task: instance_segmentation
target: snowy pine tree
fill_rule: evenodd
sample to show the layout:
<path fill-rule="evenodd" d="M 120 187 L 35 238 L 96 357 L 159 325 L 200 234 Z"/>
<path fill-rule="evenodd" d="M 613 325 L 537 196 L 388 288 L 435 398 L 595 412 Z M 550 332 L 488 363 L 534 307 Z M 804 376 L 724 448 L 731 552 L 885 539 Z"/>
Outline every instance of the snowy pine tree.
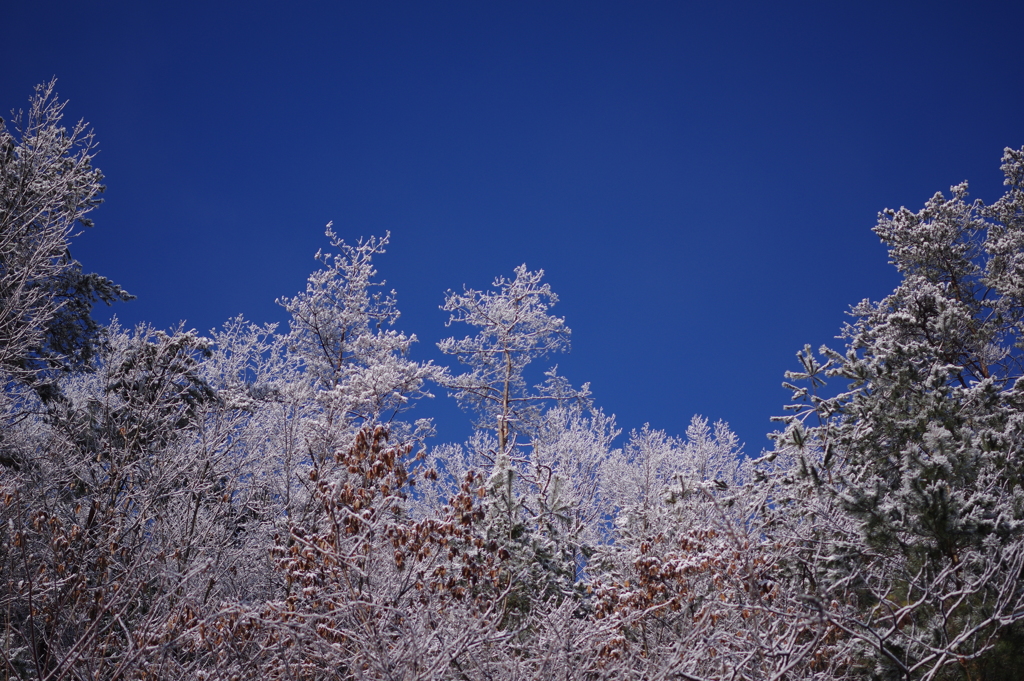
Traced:
<path fill-rule="evenodd" d="M 865 643 L 864 651 L 884 678 L 1010 678 L 996 668 L 1010 662 L 1015 676 L 1024 673 L 1024 659 L 1006 649 L 1007 641 L 1019 639 L 1019 622 L 1024 616 L 1024 479 L 1020 474 L 1024 453 L 1024 403 L 1020 380 L 1024 373 L 1023 305 L 1024 152 L 1007 149 L 1003 160 L 1008 192 L 992 207 L 967 199 L 967 183 L 953 186 L 951 198 L 936 193 L 920 212 L 886 210 L 875 228 L 904 280 L 891 295 L 877 303 L 863 302 L 853 308 L 854 321 L 845 328 L 846 353 L 822 348 L 823 361 L 801 352 L 802 370 L 789 375 L 797 402 L 778 447 L 796 452 L 804 475 L 854 519 L 860 531 L 831 533 L 833 560 L 818 566 L 818 596 L 856 601 L 857 612 L 833 615 L 836 624 Z M 834 397 L 820 394 L 826 376 L 846 380 L 849 388 Z"/>

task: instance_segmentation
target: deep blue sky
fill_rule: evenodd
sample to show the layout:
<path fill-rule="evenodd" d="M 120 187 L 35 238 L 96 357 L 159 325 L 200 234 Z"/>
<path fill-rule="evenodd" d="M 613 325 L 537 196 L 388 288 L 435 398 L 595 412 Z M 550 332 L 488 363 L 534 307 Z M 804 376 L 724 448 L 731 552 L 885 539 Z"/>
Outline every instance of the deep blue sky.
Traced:
<path fill-rule="evenodd" d="M 253 321 L 285 321 L 274 299 L 302 289 L 329 220 L 346 239 L 392 231 L 392 248 L 377 264 L 404 313 L 398 327 L 419 335 L 418 358 L 437 357 L 433 344 L 448 333 L 439 307 L 447 288 L 482 287 L 522 262 L 545 271 L 573 334 L 573 352 L 556 361 L 574 383 L 591 382 L 596 400 L 628 430 L 646 423 L 680 433 L 694 413 L 729 421 L 755 455 L 789 395 L 779 385 L 803 343 L 833 342 L 851 303 L 884 296 L 898 282 L 871 228 L 880 209 L 905 205 L 916 210 L 931 194 L 967 178 L 975 196 L 991 201 L 1001 193 L 999 161 L 1003 146 L 1024 146 L 1024 3 L 879 2 L 875 3 L 244 2 L 6 2 L 0 10 L 0 111 L 23 106 L 35 84 L 56 75 L 71 118 L 91 121 L 102 148 L 97 164 L 107 176 L 106 201 L 72 251 L 88 269 L 107 275 L 139 297 L 115 310 L 123 322 L 174 326 L 181 320 L 203 332 L 240 312 Z M 441 394 L 424 413 L 438 413 L 443 436 L 461 439 L 467 422 Z"/>

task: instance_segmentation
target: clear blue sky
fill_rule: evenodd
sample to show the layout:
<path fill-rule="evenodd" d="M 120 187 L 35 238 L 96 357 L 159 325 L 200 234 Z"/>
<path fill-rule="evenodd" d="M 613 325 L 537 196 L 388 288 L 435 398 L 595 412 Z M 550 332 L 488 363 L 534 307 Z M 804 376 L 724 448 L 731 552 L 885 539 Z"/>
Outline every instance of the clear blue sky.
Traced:
<path fill-rule="evenodd" d="M 975 196 L 991 201 L 1002 192 L 999 159 L 1004 146 L 1024 146 L 1024 2 L 739 3 L 596 2 L 6 2 L 0 11 L 0 111 L 25 105 L 34 85 L 55 75 L 71 116 L 92 122 L 102 150 L 97 163 L 107 177 L 106 203 L 94 214 L 97 226 L 74 243 L 73 252 L 89 270 L 107 275 L 139 297 L 115 310 L 123 321 L 210 328 L 239 313 L 256 322 L 285 320 L 274 299 L 302 289 L 329 220 L 346 239 L 392 231 L 392 248 L 377 264 L 404 311 L 398 327 L 419 335 L 418 358 L 437 357 L 434 342 L 448 334 L 439 306 L 447 288 L 481 287 L 523 262 L 545 270 L 573 334 L 573 352 L 556 361 L 573 383 L 591 382 L 596 400 L 628 430 L 646 423 L 678 434 L 694 413 L 729 421 L 754 454 L 788 398 L 779 383 L 803 343 L 833 342 L 851 303 L 884 296 L 897 281 L 871 228 L 883 207 L 918 207 L 933 193 L 968 178 Z M 469 422 L 441 395 L 423 414 L 437 413 L 444 437 L 462 438 Z"/>

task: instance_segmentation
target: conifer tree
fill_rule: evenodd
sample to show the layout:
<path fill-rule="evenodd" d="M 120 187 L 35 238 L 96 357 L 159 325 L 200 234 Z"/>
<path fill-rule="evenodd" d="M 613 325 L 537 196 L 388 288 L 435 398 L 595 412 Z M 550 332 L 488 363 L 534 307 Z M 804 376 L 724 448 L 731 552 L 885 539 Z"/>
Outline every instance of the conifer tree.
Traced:
<path fill-rule="evenodd" d="M 796 452 L 803 472 L 821 494 L 830 495 L 859 528 L 821 535 L 831 543 L 831 558 L 815 566 L 818 598 L 858 603 L 855 614 L 834 613 L 834 622 L 865 645 L 863 652 L 883 678 L 973 678 L 990 673 L 1005 638 L 1015 636 L 1024 612 L 1024 586 L 1020 579 L 1024 565 L 1024 401 L 1021 390 L 1024 373 L 1024 298 L 1024 152 L 1007 149 L 1002 160 L 1008 192 L 992 206 L 968 199 L 966 182 L 951 188 L 951 198 L 936 193 L 919 213 L 904 209 L 881 212 L 876 230 L 903 279 L 894 292 L 879 303 L 864 301 L 853 308 L 854 321 L 845 328 L 846 352 L 823 348 L 820 362 L 808 349 L 800 354 L 802 370 L 788 374 L 797 401 L 778 446 Z M 848 382 L 847 389 L 832 397 L 821 393 L 827 376 Z M 1024 675 L 1018 655 L 1014 675 Z"/>

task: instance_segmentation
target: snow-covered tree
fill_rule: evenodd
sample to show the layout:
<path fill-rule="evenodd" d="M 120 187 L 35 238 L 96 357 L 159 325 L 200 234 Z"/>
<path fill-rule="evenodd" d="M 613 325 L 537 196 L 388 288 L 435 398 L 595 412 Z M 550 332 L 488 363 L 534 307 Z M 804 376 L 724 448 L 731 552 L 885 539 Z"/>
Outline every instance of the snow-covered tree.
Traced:
<path fill-rule="evenodd" d="M 557 297 L 543 281 L 543 271 L 531 272 L 523 265 L 515 269 L 515 279 L 496 278 L 493 291 L 448 292 L 444 309 L 452 314 L 448 323 L 463 322 L 477 328 L 476 335 L 457 340 L 452 337 L 439 343 L 440 349 L 468 366 L 472 370 L 450 379 L 447 385 L 462 405 L 478 413 L 478 429 L 494 432 L 495 436 L 479 432 L 467 446 L 448 453 L 466 455 L 459 467 L 490 468 L 483 533 L 499 545 L 506 556 L 501 569 L 514 584 L 505 604 L 510 622 L 524 622 L 533 614 L 577 595 L 576 579 L 604 520 L 599 484 L 600 470 L 615 434 L 614 420 L 598 411 L 589 412 L 588 386 L 576 391 L 552 367 L 542 384 L 529 388 L 525 370 L 533 360 L 567 349 L 570 332 L 563 319 L 548 314 Z"/>
<path fill-rule="evenodd" d="M 373 292 L 384 284 L 374 280 L 376 272 L 371 258 L 383 252 L 390 236 L 362 240 L 355 246 L 346 244 L 328 224 L 326 233 L 337 253 L 318 252 L 315 258 L 326 267 L 310 275 L 305 292 L 278 301 L 292 316 L 288 342 L 290 351 L 301 361 L 305 378 L 321 411 L 316 423 L 322 456 L 330 456 L 332 447 L 347 447 L 359 427 L 388 424 L 395 438 L 414 437 L 413 428 L 398 427 L 394 420 L 399 413 L 409 408 L 411 400 L 430 395 L 427 384 L 443 380 L 444 372 L 430 362 L 422 363 L 408 359 L 409 348 L 417 340 L 391 328 L 399 316 L 394 293 Z M 422 430 L 429 432 L 429 423 L 416 424 Z"/>
<path fill-rule="evenodd" d="M 525 368 L 535 359 L 568 349 L 570 332 L 563 319 L 549 314 L 548 310 L 559 300 L 548 284 L 542 284 L 543 270 L 529 271 L 524 264 L 515 269 L 515 280 L 497 277 L 493 284 L 497 291 L 465 289 L 461 293 L 448 291 L 443 309 L 451 314 L 448 324 L 465 323 L 478 328 L 477 334 L 462 339 L 448 338 L 438 344 L 442 352 L 455 357 L 470 368 L 469 372 L 450 378 L 447 385 L 461 404 L 479 413 L 478 427 L 495 430 L 499 451 L 505 451 L 512 443 L 517 433 L 529 434 L 538 422 L 544 406 L 555 402 L 586 398 L 587 386 L 580 391 L 574 390 L 551 370 L 546 381 L 530 391 L 524 373 Z"/>
<path fill-rule="evenodd" d="M 1008 192 L 993 206 L 967 200 L 967 183 L 953 186 L 951 198 L 936 193 L 920 212 L 886 210 L 874 230 L 889 248 L 891 261 L 904 277 L 899 287 L 880 303 L 862 302 L 851 311 L 855 319 L 845 330 L 846 353 L 822 348 L 823 361 L 801 352 L 802 370 L 789 374 L 797 404 L 777 442 L 780 449 L 795 451 L 804 474 L 856 521 L 857 532 L 838 532 L 818 538 L 831 541 L 831 559 L 816 566 L 816 597 L 857 602 L 856 612 L 832 614 L 835 624 L 865 643 L 863 654 L 884 678 L 988 678 L 999 667 L 1024 674 L 1024 659 L 1014 650 L 1024 615 L 1024 482 L 1020 475 L 1024 446 L 1024 408 L 1019 381 L 1024 374 L 1023 304 L 1024 281 L 1024 152 L 1007 149 L 1003 159 Z M 850 387 L 835 396 L 821 394 L 826 376 L 848 380 Z"/>
<path fill-rule="evenodd" d="M 0 118 L 0 370 L 17 379 L 34 383 L 45 399 L 52 392 L 53 384 L 40 372 L 53 367 L 73 367 L 89 361 L 95 352 L 99 328 L 89 314 L 96 301 L 110 302 L 131 298 L 123 289 L 100 275 L 83 273 L 81 264 L 71 257 L 67 245 L 78 226 L 92 226 L 87 214 L 101 203 L 102 175 L 92 164 L 96 151 L 93 133 L 83 121 L 68 129 L 61 125 L 65 104 L 54 93 L 55 80 L 36 88 L 26 115 L 15 113 L 10 128 Z"/>

